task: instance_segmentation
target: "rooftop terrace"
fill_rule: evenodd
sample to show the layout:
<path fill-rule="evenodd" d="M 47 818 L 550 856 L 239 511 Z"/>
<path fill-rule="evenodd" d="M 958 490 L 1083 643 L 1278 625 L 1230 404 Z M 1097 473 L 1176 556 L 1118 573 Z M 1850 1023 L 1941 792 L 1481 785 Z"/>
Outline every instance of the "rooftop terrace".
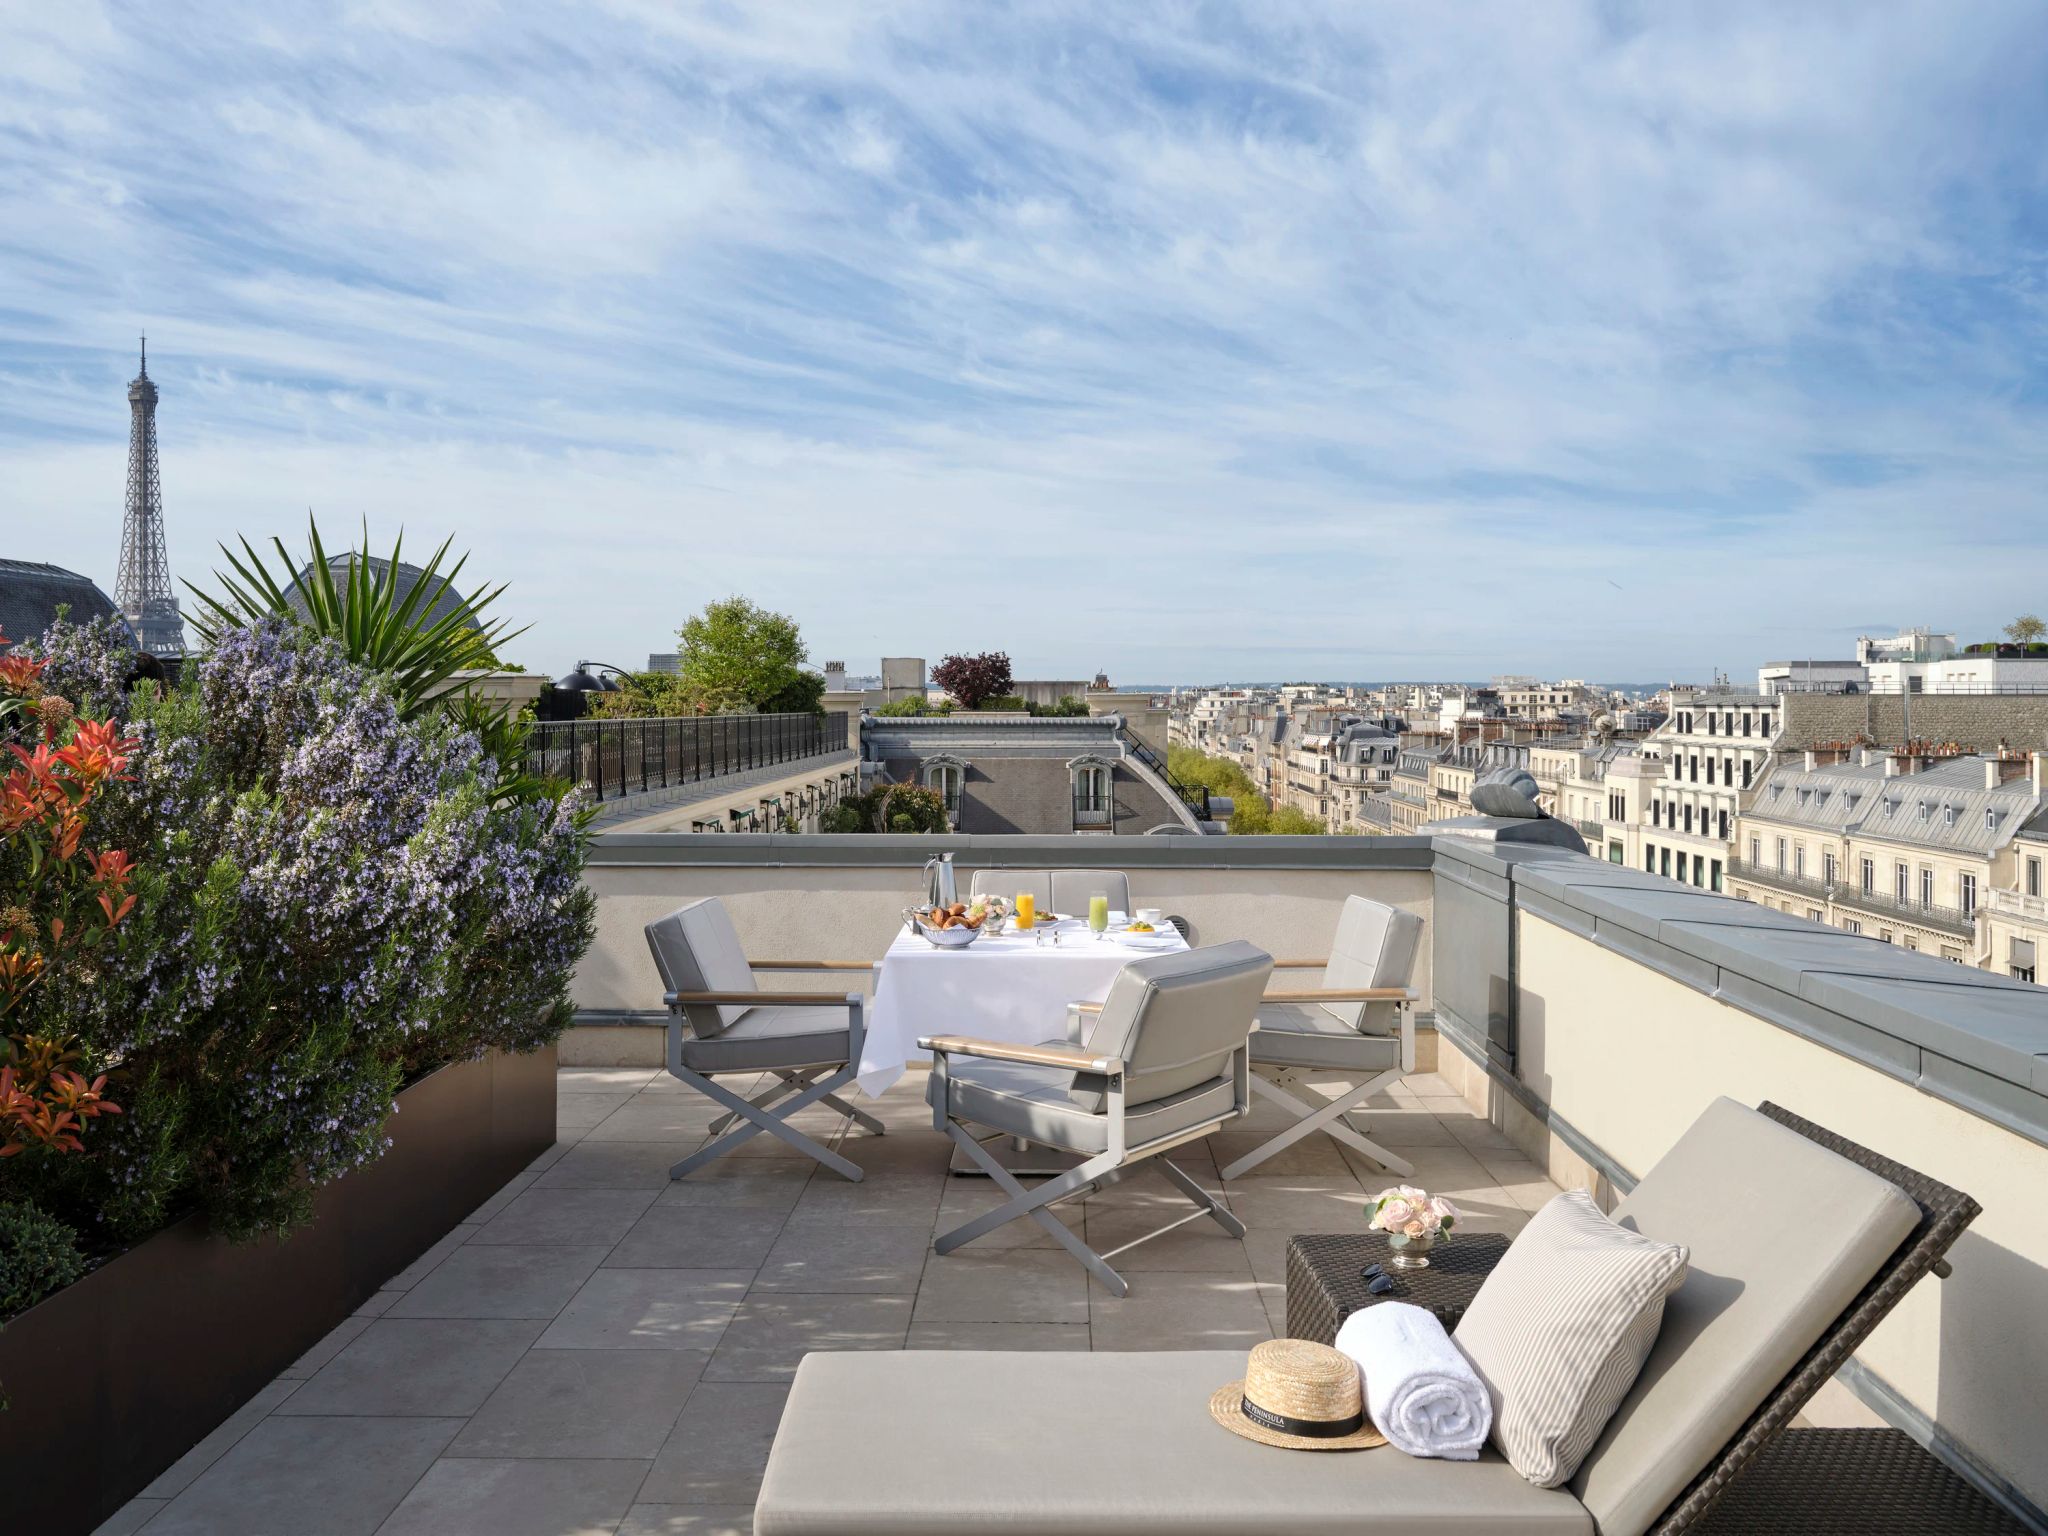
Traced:
<path fill-rule="evenodd" d="M 888 1125 L 887 1137 L 843 1136 L 829 1111 L 808 1112 L 802 1122 L 861 1162 L 868 1178 L 852 1186 L 765 1136 L 684 1184 L 670 1184 L 667 1167 L 704 1141 L 713 1109 L 662 1071 L 588 1068 L 559 1073 L 559 1143 L 173 1468 L 106 1530 L 241 1536 L 307 1531 L 495 1535 L 746 1536 L 761 1469 L 795 1365 L 807 1350 L 1243 1348 L 1283 1332 L 1284 1243 L 1292 1231 L 1356 1228 L 1366 1195 L 1386 1182 L 1321 1135 L 1228 1187 L 1228 1202 L 1250 1230 L 1241 1244 L 1204 1221 L 1133 1252 L 1131 1297 L 1111 1298 L 1044 1235 L 1015 1227 L 950 1258 L 930 1254 L 931 1237 L 993 1201 L 987 1180 L 948 1177 L 949 1142 L 932 1129 L 917 1073 L 867 1107 Z M 1556 1188 L 1440 1079 L 1424 1074 L 1374 1105 L 1372 1132 L 1416 1162 L 1418 1178 L 1457 1201 L 1474 1229 L 1513 1233 Z M 1120 1186 L 1062 1214 L 1102 1248 L 1158 1224 L 1166 1188 L 1155 1181 Z M 1273 1111 L 1261 1110 L 1237 1133 L 1196 1146 L 1183 1166 L 1217 1188 L 1216 1161 L 1257 1140 Z"/>
<path fill-rule="evenodd" d="M 847 1185 L 764 1136 L 680 1184 L 665 1169 L 703 1139 L 715 1111 L 660 1071 L 660 992 L 641 927 L 693 895 L 719 895 L 751 955 L 867 960 L 882 953 L 933 849 L 953 847 L 963 869 L 1097 864 L 1104 844 L 1082 838 L 611 835 L 602 837 L 586 879 L 600 900 L 599 937 L 577 976 L 580 1025 L 564 1040 L 557 1144 L 154 1486 L 111 1530 L 165 1532 L 742 1532 L 790 1373 L 805 1350 L 1243 1348 L 1281 1326 L 1284 1239 L 1295 1232 L 1356 1230 L 1366 1195 L 1391 1180 L 1320 1135 L 1227 1185 L 1216 1171 L 1258 1136 L 1268 1110 L 1192 1149 L 1191 1168 L 1248 1226 L 1242 1244 L 1201 1222 L 1125 1255 L 1133 1293 L 1115 1300 L 1029 1226 L 1013 1225 L 950 1257 L 930 1253 L 932 1234 L 995 1201 L 986 1182 L 950 1176 L 915 1073 L 871 1105 L 889 1129 L 879 1140 L 816 1108 L 798 1120 L 868 1171 Z M 1777 1103 L 1974 1195 L 1985 1211 L 1951 1251 L 1952 1277 L 1917 1286 L 1808 1411 L 1814 1421 L 1898 1425 L 2010 1507 L 2039 1514 L 2048 1486 L 2038 1455 L 2038 1383 L 2047 1376 L 2048 993 L 1580 856 L 1441 833 L 1427 838 L 1132 838 L 1114 850 L 1138 897 L 1188 918 L 1197 943 L 1245 937 L 1278 955 L 1320 954 L 1354 891 L 1419 914 L 1426 923 L 1414 982 L 1427 1025 L 1419 1070 L 1370 1105 L 1362 1129 L 1416 1163 L 1416 1181 L 1459 1202 L 1477 1229 L 1512 1233 L 1560 1187 L 1590 1187 L 1605 1203 L 1630 1188 L 1714 1096 Z M 1061 1210 L 1097 1248 L 1137 1234 L 1158 1186 L 1137 1180 Z"/>

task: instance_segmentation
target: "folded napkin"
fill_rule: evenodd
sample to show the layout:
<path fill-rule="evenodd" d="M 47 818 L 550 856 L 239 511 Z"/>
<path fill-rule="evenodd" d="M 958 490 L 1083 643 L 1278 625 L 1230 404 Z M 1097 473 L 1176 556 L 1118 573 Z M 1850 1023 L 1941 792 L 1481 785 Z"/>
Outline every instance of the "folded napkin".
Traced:
<path fill-rule="evenodd" d="M 1475 1461 L 1491 1429 L 1491 1404 L 1486 1388 L 1437 1318 L 1425 1309 L 1404 1303 L 1384 1302 L 1362 1308 L 1346 1318 L 1335 1340 L 1336 1347 L 1360 1366 L 1367 1409 L 1375 1427 L 1398 1449 L 1413 1456 Z"/>

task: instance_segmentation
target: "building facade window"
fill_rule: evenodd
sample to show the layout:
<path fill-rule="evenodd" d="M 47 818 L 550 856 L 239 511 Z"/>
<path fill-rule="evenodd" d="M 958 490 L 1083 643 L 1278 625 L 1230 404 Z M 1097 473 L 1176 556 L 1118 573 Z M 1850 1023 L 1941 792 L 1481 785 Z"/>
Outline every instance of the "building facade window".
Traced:
<path fill-rule="evenodd" d="M 1836 883 L 1838 874 L 1837 857 L 1832 851 L 1828 851 L 1823 853 L 1823 879 L 1827 885 L 1832 886 Z"/>
<path fill-rule="evenodd" d="M 1895 899 L 1903 905 L 1910 901 L 1910 869 L 1906 863 L 1895 863 Z"/>
<path fill-rule="evenodd" d="M 2025 889 L 2027 895 L 2037 897 L 2043 894 L 2043 862 L 2040 858 L 2029 856 L 2026 861 Z"/>
<path fill-rule="evenodd" d="M 1922 867 L 1920 871 L 1920 901 L 1923 907 L 1930 907 L 1934 905 L 1934 873 L 1931 868 Z"/>
<path fill-rule="evenodd" d="M 923 786 L 941 793 L 948 818 L 957 822 L 960 810 L 964 772 L 962 765 L 954 762 L 941 761 L 925 764 L 921 776 Z"/>
<path fill-rule="evenodd" d="M 1973 915 L 1977 899 L 1977 882 L 1975 874 L 1966 873 L 1959 875 L 1959 904 L 1964 916 Z"/>
<path fill-rule="evenodd" d="M 1749 842 L 1749 863 L 1752 868 L 1760 867 L 1761 860 L 1760 849 L 1760 838 L 1752 836 Z"/>
<path fill-rule="evenodd" d="M 1710 888 L 1717 893 L 1723 891 L 1723 862 L 1719 859 L 1713 859 L 1710 865 Z"/>
<path fill-rule="evenodd" d="M 1775 841 L 1776 868 L 1782 874 L 1786 870 L 1787 850 L 1787 840 L 1779 836 Z"/>

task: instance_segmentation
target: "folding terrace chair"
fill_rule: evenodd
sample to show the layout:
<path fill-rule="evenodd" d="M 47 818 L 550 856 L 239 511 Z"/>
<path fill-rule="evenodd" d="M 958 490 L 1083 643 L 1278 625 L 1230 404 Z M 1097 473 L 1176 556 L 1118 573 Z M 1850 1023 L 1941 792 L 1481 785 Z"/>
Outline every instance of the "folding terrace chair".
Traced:
<path fill-rule="evenodd" d="M 1247 942 L 1238 942 L 1136 960 L 1119 971 L 1103 1004 L 1071 1008 L 1070 1039 L 1024 1046 L 955 1036 L 923 1036 L 918 1044 L 935 1058 L 926 1091 L 935 1121 L 1010 1198 L 1006 1203 L 934 1239 L 934 1250 L 942 1256 L 1019 1217 L 1035 1220 L 1116 1296 L 1128 1295 L 1130 1285 L 1106 1262 L 1120 1252 L 1206 1215 L 1239 1239 L 1245 1226 L 1164 1153 L 1215 1131 L 1249 1109 L 1249 1040 L 1260 995 L 1272 970 L 1271 957 Z M 1117 1183 L 1148 1161 L 1196 1206 L 1193 1212 L 1108 1254 L 1098 1254 L 1050 1213 L 1050 1206 Z M 1083 1155 L 1082 1163 L 1029 1191 L 978 1139 L 977 1129 Z M 1077 1043 L 1079 1019 L 1092 1015 L 1096 1021 L 1086 1046 Z"/>
<path fill-rule="evenodd" d="M 1410 1175 L 1413 1165 L 1357 1132 L 1344 1117 L 1371 1096 L 1415 1069 L 1413 994 L 1408 987 L 1423 927 L 1420 917 L 1354 894 L 1344 904 L 1328 961 L 1282 961 L 1283 968 L 1323 967 L 1320 988 L 1269 993 L 1261 1005 L 1252 1046 L 1253 1090 L 1296 1115 L 1296 1122 L 1221 1169 L 1224 1180 L 1236 1178 L 1312 1133 L 1323 1130 L 1396 1175 Z M 1351 1078 L 1352 1086 L 1331 1101 L 1315 1107 L 1294 1096 L 1294 1090 L 1321 1073 Z"/>
<path fill-rule="evenodd" d="M 679 1180 L 764 1130 L 851 1181 L 860 1182 L 863 1170 L 798 1130 L 791 1122 L 796 1113 L 821 1101 L 877 1136 L 885 1132 L 881 1122 L 836 1096 L 855 1077 L 864 1039 L 864 993 L 761 992 L 729 917 L 716 897 L 690 902 L 645 927 L 648 943 L 666 990 L 668 1071 L 729 1111 L 710 1126 L 716 1139 L 672 1167 L 670 1176 Z M 764 1073 L 774 1080 L 754 1098 L 746 1099 L 715 1081 L 720 1075 Z M 797 971 L 869 970 L 860 962 L 779 961 L 760 963 L 759 969 Z"/>

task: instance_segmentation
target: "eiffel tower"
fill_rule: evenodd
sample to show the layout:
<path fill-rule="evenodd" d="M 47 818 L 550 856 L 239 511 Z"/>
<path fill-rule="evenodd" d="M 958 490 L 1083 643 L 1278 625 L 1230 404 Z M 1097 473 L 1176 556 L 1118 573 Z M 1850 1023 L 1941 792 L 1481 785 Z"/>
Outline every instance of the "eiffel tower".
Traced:
<path fill-rule="evenodd" d="M 115 597 L 143 653 L 156 658 L 176 660 L 187 654 L 182 617 L 172 589 L 166 549 L 155 418 L 158 390 L 146 371 L 146 336 L 143 338 L 140 374 L 128 386 L 131 420 L 122 544 Z"/>

